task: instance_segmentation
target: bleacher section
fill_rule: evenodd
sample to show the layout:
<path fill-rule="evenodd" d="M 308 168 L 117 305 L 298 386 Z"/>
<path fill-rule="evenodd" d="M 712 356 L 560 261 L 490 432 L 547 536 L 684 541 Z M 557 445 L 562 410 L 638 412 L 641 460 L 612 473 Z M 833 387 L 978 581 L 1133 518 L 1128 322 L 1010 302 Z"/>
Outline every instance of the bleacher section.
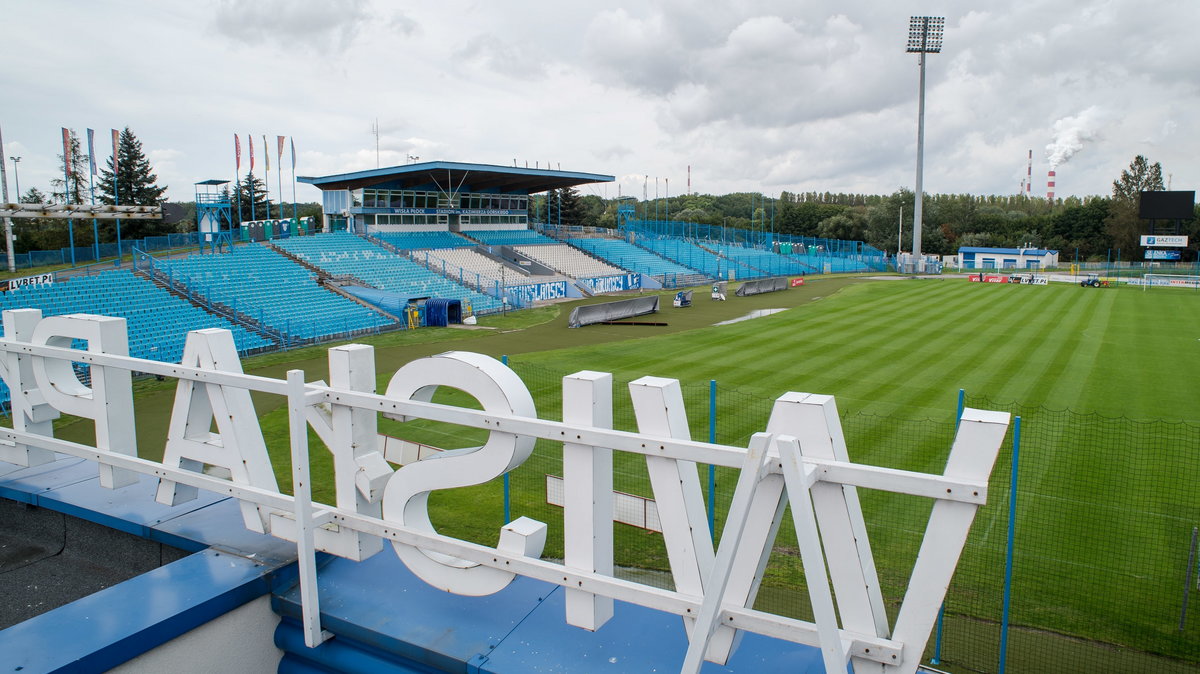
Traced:
<path fill-rule="evenodd" d="M 569 244 L 592 253 L 614 265 L 632 271 L 669 280 L 696 277 L 703 273 L 670 261 L 645 249 L 620 240 L 601 238 L 577 238 L 568 240 Z"/>
<path fill-rule="evenodd" d="M 83 313 L 122 317 L 127 320 L 130 356 L 175 363 L 180 362 L 187 331 L 209 328 L 223 328 L 231 331 L 238 350 L 242 352 L 273 346 L 273 342 L 222 317 L 211 314 L 128 270 L 114 270 L 91 276 L 75 276 L 64 282 L 27 286 L 10 292 L 0 293 L 0 310 L 31 308 L 41 309 L 44 316 Z M 0 381 L 0 403 L 9 401 L 9 389 Z"/>
<path fill-rule="evenodd" d="M 740 279 L 749 278 L 756 278 L 766 275 L 762 272 L 746 266 L 735 260 L 723 259 L 711 251 L 683 239 L 667 237 L 654 239 L 637 239 L 640 245 L 666 258 L 693 269 L 697 269 L 709 277 L 729 279 L 729 269 L 734 271 L 734 278 Z"/>
<path fill-rule="evenodd" d="M 432 232 L 401 232 L 371 231 L 370 234 L 400 250 L 438 249 L 442 248 L 469 247 L 476 245 L 476 243 L 463 237 L 448 231 Z"/>
<path fill-rule="evenodd" d="M 288 335 L 290 340 L 318 339 L 342 333 L 382 328 L 393 323 L 385 316 L 320 286 L 312 272 L 259 243 L 234 247 L 232 252 L 224 254 L 195 255 L 182 259 L 157 259 L 155 264 L 177 282 L 182 281 L 190 290 L 247 316 L 272 329 Z M 283 241 L 305 241 L 314 237 Z"/>
<path fill-rule="evenodd" d="M 501 302 L 494 297 L 475 291 L 427 269 L 415 261 L 387 251 L 359 236 L 344 232 L 277 240 L 274 245 L 333 275 L 350 275 L 378 289 L 399 294 L 406 298 L 419 298 L 430 297 L 458 299 L 470 304 L 474 313 L 487 313 L 501 308 Z"/>
<path fill-rule="evenodd" d="M 538 232 L 527 230 L 472 231 L 462 232 L 467 236 L 487 245 L 513 245 L 540 244 L 555 244 L 559 242 Z"/>
<path fill-rule="evenodd" d="M 416 254 L 418 260 L 427 260 L 434 269 L 442 268 L 444 275 L 458 275 L 464 283 L 481 287 L 489 287 L 495 284 L 510 285 L 529 282 L 526 275 L 506 267 L 501 263 L 471 249 L 461 248 L 448 248 L 420 252 Z"/>
<path fill-rule="evenodd" d="M 871 270 L 871 266 L 863 261 L 851 258 L 834 255 L 829 255 L 797 253 L 790 256 L 796 260 L 812 268 L 823 272 L 827 264 L 831 273 L 865 272 Z"/>
<path fill-rule="evenodd" d="M 516 251 L 560 272 L 575 278 L 589 278 L 625 274 L 625 270 L 610 265 L 566 244 L 556 243 L 552 245 L 529 245 L 513 246 Z"/>
<path fill-rule="evenodd" d="M 745 267 L 754 269 L 757 274 L 742 276 L 742 278 L 756 278 L 766 276 L 779 276 L 818 273 L 821 267 L 807 265 L 799 256 L 791 256 L 779 254 L 769 250 L 731 245 L 714 248 L 726 258 L 739 262 Z"/>

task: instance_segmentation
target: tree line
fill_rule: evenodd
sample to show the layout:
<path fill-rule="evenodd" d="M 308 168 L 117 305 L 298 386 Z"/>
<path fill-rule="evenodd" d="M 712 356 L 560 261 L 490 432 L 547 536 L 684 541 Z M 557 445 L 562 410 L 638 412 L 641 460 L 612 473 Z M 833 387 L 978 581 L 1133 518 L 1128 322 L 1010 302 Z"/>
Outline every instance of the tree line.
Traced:
<path fill-rule="evenodd" d="M 961 247 L 1038 247 L 1059 250 L 1062 260 L 1102 260 L 1118 251 L 1124 260 L 1140 259 L 1139 236 L 1148 232 L 1148 224 L 1138 217 L 1139 192 L 1164 190 L 1162 166 L 1139 154 L 1113 182 L 1111 195 L 1054 200 L 1016 195 L 926 194 L 923 206 L 922 250 L 928 254 L 953 255 Z M 719 195 L 686 194 L 656 199 L 605 199 L 597 195 L 582 195 L 573 187 L 530 195 L 529 219 L 554 224 L 616 228 L 618 204 L 633 205 L 637 218 L 682 221 L 791 235 L 861 241 L 889 253 L 911 248 L 914 193 L 904 188 L 887 195 L 782 191 L 778 197 L 746 192 Z M 49 195 L 34 186 L 18 197 L 24 203 L 91 203 L 152 206 L 163 205 L 166 186 L 161 186 L 137 136 L 127 127 L 120 133 L 116 164 L 110 155 L 89 187 L 89 159 L 73 130 L 69 134 L 70 177 L 51 180 Z M 228 184 L 221 189 L 234 205 L 232 219 L 235 228 L 242 220 L 292 217 L 291 205 L 272 201 L 262 180 L 250 173 L 231 192 Z M 64 219 L 14 219 L 15 252 L 56 249 L 68 246 L 68 225 Z M 122 240 L 196 230 L 195 204 L 181 201 L 182 215 L 177 221 L 122 220 Z M 1191 219 L 1182 222 L 1179 233 L 1189 235 L 1193 251 L 1200 249 L 1200 212 L 1198 208 Z M 92 228 L 77 220 L 74 229 L 75 246 L 91 247 Z M 100 242 L 116 241 L 115 220 L 97 221 Z M 296 216 L 322 218 L 319 203 L 297 204 Z"/>
<path fill-rule="evenodd" d="M 1138 217 L 1139 192 L 1164 190 L 1162 165 L 1139 154 L 1113 182 L 1111 195 L 1049 200 L 1044 198 L 1009 195 L 926 194 L 923 206 L 922 252 L 949 256 L 964 246 L 993 247 L 1039 247 L 1059 250 L 1061 260 L 1103 260 L 1120 250 L 1123 260 L 1140 259 L 1139 236 L 1148 233 L 1148 223 Z M 672 220 L 766 231 L 779 234 L 863 241 L 889 253 L 911 249 L 914 193 L 906 188 L 887 195 L 783 191 L 777 198 L 755 193 L 677 195 L 669 198 L 632 201 L 638 218 Z M 579 209 L 564 209 L 563 224 L 615 228 L 617 201 L 589 195 L 578 198 Z M 1200 249 L 1200 207 L 1190 220 L 1180 222 L 1180 234 L 1190 235 L 1191 250 Z M 565 214 L 569 212 L 577 216 L 569 221 Z"/>
<path fill-rule="evenodd" d="M 165 205 L 166 184 L 161 186 L 141 142 L 128 126 L 119 133 L 115 166 L 111 154 L 93 177 L 90 170 L 90 160 L 75 130 L 68 130 L 67 154 L 57 155 L 63 177 L 51 179 L 47 192 L 33 185 L 16 199 L 21 203 L 86 204 L 92 203 L 149 206 Z M 46 218 L 14 218 L 14 252 L 24 253 L 34 250 L 55 250 L 70 246 L 72 232 L 75 247 L 90 248 L 94 242 L 90 218 L 76 219 L 71 227 L 66 219 Z M 292 204 L 280 204 L 271 199 L 262 180 L 250 173 L 231 191 L 228 185 L 222 187 L 222 194 L 234 204 L 231 218 L 235 228 L 244 220 L 257 219 L 293 217 Z M 121 238 L 125 241 L 197 230 L 195 202 L 174 202 L 163 220 L 121 220 Z M 97 232 L 101 243 L 116 242 L 116 220 L 97 220 Z M 320 221 L 321 205 L 314 203 L 296 204 L 295 213 L 297 217 L 311 216 Z M 68 178 L 66 170 L 68 159 L 72 169 Z"/>

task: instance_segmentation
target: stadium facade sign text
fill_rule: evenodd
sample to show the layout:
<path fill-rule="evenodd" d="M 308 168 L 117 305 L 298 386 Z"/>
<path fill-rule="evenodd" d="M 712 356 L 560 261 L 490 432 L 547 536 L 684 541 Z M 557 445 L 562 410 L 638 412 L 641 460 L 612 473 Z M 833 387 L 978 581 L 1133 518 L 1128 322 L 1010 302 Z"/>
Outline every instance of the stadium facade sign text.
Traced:
<path fill-rule="evenodd" d="M 641 274 L 626 274 L 613 276 L 580 279 L 580 283 L 592 293 L 597 294 L 637 289 L 642 287 Z"/>
<path fill-rule="evenodd" d="M 452 208 L 418 208 L 396 207 L 388 208 L 366 207 L 352 209 L 353 213 L 374 214 L 428 215 L 526 215 L 527 211 L 519 211 L 508 209 L 474 209 Z"/>
<path fill-rule="evenodd" d="M 508 286 L 504 290 L 511 293 L 519 300 L 521 305 L 530 304 L 536 301 L 542 301 L 563 298 L 567 297 L 567 283 L 563 280 L 543 283 L 512 286 Z"/>
<path fill-rule="evenodd" d="M 53 283 L 55 279 L 54 273 L 45 273 L 37 275 L 7 280 L 7 290 L 12 291 L 27 286 Z"/>
<path fill-rule="evenodd" d="M 1145 247 L 1153 246 L 1162 247 L 1186 247 L 1188 244 L 1188 236 L 1184 235 L 1142 235 L 1140 238 L 1140 246 Z"/>
<path fill-rule="evenodd" d="M 289 370 L 286 381 L 244 374 L 231 332 L 220 328 L 191 331 L 180 364 L 129 358 L 126 319 L 80 314 L 43 318 L 40 309 L 4 310 L 0 376 L 12 391 L 12 428 L 0 428 L 0 460 L 25 466 L 51 463 L 59 452 L 96 461 L 101 486 L 114 489 L 136 484 L 140 474 L 159 478 L 156 500 L 170 506 L 194 499 L 200 487 L 239 499 L 245 527 L 297 543 L 304 640 L 312 648 L 328 637 L 320 622 L 316 550 L 360 561 L 381 552 L 386 540 L 411 572 L 438 589 L 473 596 L 496 593 L 521 574 L 566 588 L 565 611 L 568 624 L 596 631 L 614 616 L 614 598 L 682 616 L 689 644 L 681 670 L 698 672 L 704 660 L 725 664 L 742 629 L 820 647 L 826 670 L 915 673 L 978 507 L 986 501 L 987 482 L 1009 424 L 1008 413 L 964 409 L 943 475 L 919 473 L 851 463 L 833 397 L 789 392 L 775 401 L 765 432 L 754 434 L 747 449 L 692 441 L 680 382 L 647 375 L 628 384 L 638 432 L 613 431 L 613 376 L 585 370 L 562 378 L 562 421 L 539 419 L 531 393 L 514 371 L 492 357 L 453 351 L 407 363 L 395 371 L 382 395 L 376 393 L 374 348 L 352 344 L 329 349 L 329 382 L 306 382 L 302 370 Z M 539 438 L 562 444 L 564 561 L 542 560 L 548 525 L 522 516 L 503 526 L 495 548 L 438 534 L 429 519 L 428 493 L 488 483 L 523 464 Z M 613 577 L 613 451 L 644 455 L 675 589 L 671 591 Z M 882 490 L 933 499 L 926 532 L 893 626 L 886 610 L 857 488 Z M 814 617 L 811 623 L 752 609 L 786 509 L 790 508 Z M 401 421 L 424 419 L 488 431 L 480 447 L 443 452 L 396 468 L 377 429 L 379 414 Z M 138 458 L 132 387 L 132 371 L 178 379 L 162 462 Z M 294 495 L 280 492 L 250 392 L 286 397 Z M 729 468 L 738 476 L 718 546 L 710 533 L 697 462 Z M 309 427 L 332 455 L 335 506 L 311 501 Z M 94 421 L 94 447 L 54 438 L 54 421 L 63 413 Z M 461 390 L 479 403 L 478 409 L 430 402 L 440 386 Z M 74 361 L 91 369 L 88 384 L 79 379 Z M 205 473 L 208 468 L 223 468 L 228 480 Z M 69 348 L 77 339 L 87 343 L 86 351 Z"/>
<path fill-rule="evenodd" d="M 1145 252 L 1145 260 L 1153 260 L 1176 261 L 1181 259 L 1181 250 L 1167 250 L 1147 249 Z"/>

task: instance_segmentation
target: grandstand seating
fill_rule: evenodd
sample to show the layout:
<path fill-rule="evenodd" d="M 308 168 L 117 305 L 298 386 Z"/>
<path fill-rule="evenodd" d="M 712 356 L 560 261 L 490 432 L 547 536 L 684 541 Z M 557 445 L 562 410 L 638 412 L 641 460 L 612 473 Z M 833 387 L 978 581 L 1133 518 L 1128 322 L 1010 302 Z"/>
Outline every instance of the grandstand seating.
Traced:
<path fill-rule="evenodd" d="M 472 249 L 460 248 L 450 248 L 427 251 L 421 251 L 415 254 L 418 260 L 428 260 L 431 266 L 443 269 L 445 274 L 451 275 L 458 274 L 464 282 L 478 286 L 490 286 L 497 283 L 509 285 L 527 282 L 528 278 L 525 274 L 506 267 L 497 261 Z"/>
<path fill-rule="evenodd" d="M 318 339 L 342 333 L 382 328 L 393 323 L 387 317 L 320 286 L 312 272 L 261 244 L 234 247 L 228 254 L 193 255 L 180 260 L 172 259 L 157 260 L 156 265 L 175 280 L 183 282 L 191 291 L 229 307 L 256 320 L 263 325 L 288 335 L 288 339 Z M 307 238 L 285 240 L 302 241 Z"/>
<path fill-rule="evenodd" d="M 523 230 L 508 230 L 468 231 L 462 233 L 486 245 L 516 245 L 539 244 L 555 244 L 560 242 L 535 231 L 527 229 Z"/>
<path fill-rule="evenodd" d="M 385 242 L 399 250 L 411 250 L 468 247 L 477 245 L 475 242 L 448 231 L 425 232 L 404 232 L 370 231 L 371 235 Z"/>
<path fill-rule="evenodd" d="M 603 238 L 576 238 L 567 240 L 569 244 L 592 253 L 616 266 L 655 277 L 688 277 L 703 273 L 671 261 L 647 250 L 620 240 Z"/>
<path fill-rule="evenodd" d="M 501 309 L 501 302 L 494 297 L 473 290 L 428 269 L 413 260 L 390 252 L 357 235 L 343 232 L 275 241 L 278 247 L 333 275 L 350 275 L 378 289 L 399 294 L 406 298 L 432 297 L 458 299 L 470 304 L 474 313 L 486 313 Z M 424 260 L 424 253 L 417 253 Z"/>
<path fill-rule="evenodd" d="M 823 271 L 827 264 L 831 272 L 836 273 L 861 272 L 870 270 L 871 266 L 860 260 L 836 255 L 804 254 L 793 254 L 792 257 L 806 265 L 819 270 Z"/>
<path fill-rule="evenodd" d="M 687 240 L 674 237 L 651 238 L 637 239 L 640 245 L 668 259 L 679 263 L 690 268 L 696 269 L 713 278 L 729 278 L 728 270 L 733 269 L 734 278 L 742 279 L 766 276 L 762 271 L 749 267 L 734 259 L 724 259 L 711 251 Z"/>
<path fill-rule="evenodd" d="M 128 270 L 115 270 L 89 276 L 76 276 L 62 282 L 27 286 L 0 295 L 0 310 L 27 308 L 41 309 L 44 316 L 85 313 L 126 318 L 130 356 L 151 360 L 178 363 L 181 359 L 187 331 L 209 328 L 223 328 L 231 331 L 238 350 L 244 352 L 274 345 L 271 341 L 222 317 L 211 314 Z M 9 389 L 0 381 L 0 403 L 9 401 Z"/>
<path fill-rule="evenodd" d="M 730 260 L 736 261 L 742 264 L 744 268 L 754 269 L 754 273 L 741 278 L 752 278 L 764 276 L 779 276 L 815 273 L 820 271 L 820 267 L 809 265 L 798 256 L 791 256 L 779 254 L 769 250 L 733 245 L 727 245 L 715 248 L 723 256 Z"/>
<path fill-rule="evenodd" d="M 513 246 L 516 251 L 536 261 L 567 275 L 577 278 L 588 278 L 617 275 L 627 273 L 623 269 L 610 265 L 566 244 L 556 243 L 552 245 L 527 245 Z"/>

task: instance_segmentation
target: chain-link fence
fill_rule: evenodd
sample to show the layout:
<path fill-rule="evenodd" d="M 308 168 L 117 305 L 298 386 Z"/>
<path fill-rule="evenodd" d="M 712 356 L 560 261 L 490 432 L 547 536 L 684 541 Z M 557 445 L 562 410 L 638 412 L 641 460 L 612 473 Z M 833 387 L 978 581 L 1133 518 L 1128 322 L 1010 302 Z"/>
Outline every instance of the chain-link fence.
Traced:
<path fill-rule="evenodd" d="M 965 406 L 1012 412 L 1014 419 L 990 479 L 988 501 L 974 523 L 925 657 L 935 665 L 954 672 L 1200 672 L 1200 549 L 1193 533 L 1200 524 L 1200 491 L 1194 487 L 1200 462 L 1200 425 L 1112 418 L 965 397 Z M 854 412 L 840 416 L 852 461 L 941 474 L 955 431 L 955 407 L 950 400 L 944 418 L 916 420 Z M 672 587 L 663 536 L 654 529 L 653 493 L 642 456 L 614 453 L 614 490 L 618 492 L 614 541 L 616 576 L 664 587 Z M 884 598 L 893 625 L 933 506 L 928 499 L 868 490 L 859 491 Z M 493 544 L 501 514 L 507 521 L 523 515 L 548 523 L 547 558 L 563 557 L 561 502 L 562 445 L 539 440 L 532 457 L 479 498 L 491 504 L 503 488 L 504 513 L 488 514 L 483 542 Z M 681 384 L 692 439 L 746 447 L 752 434 L 765 429 L 774 399 L 705 382 Z M 755 607 L 806 620 L 813 617 L 789 515 L 782 524 Z M 509 362 L 533 393 L 541 418 L 561 420 L 561 373 L 527 363 Z M 736 470 L 697 466 L 718 538 L 736 481 Z M 614 428 L 637 430 L 626 379 L 617 373 L 613 383 Z M 1015 519 L 1010 520 L 1010 495 L 1015 484 Z M 1018 449 L 1014 483 L 1014 446 Z"/>

